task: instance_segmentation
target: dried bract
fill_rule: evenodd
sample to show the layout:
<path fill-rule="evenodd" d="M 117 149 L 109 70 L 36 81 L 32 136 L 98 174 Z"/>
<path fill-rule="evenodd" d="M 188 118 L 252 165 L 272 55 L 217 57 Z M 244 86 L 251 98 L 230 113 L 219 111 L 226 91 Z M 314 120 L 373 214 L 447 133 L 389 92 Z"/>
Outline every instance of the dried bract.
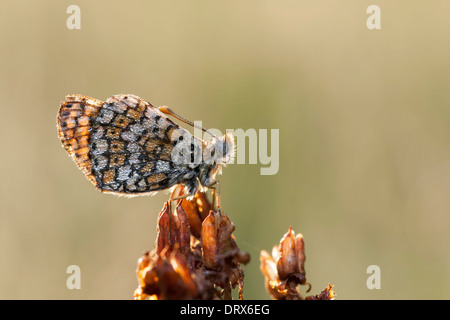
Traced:
<path fill-rule="evenodd" d="M 306 297 L 305 300 L 334 300 L 335 296 L 335 294 L 332 288 L 334 287 L 334 285 L 328 284 L 328 287 L 322 290 L 320 294 L 319 295 L 309 296 Z"/>

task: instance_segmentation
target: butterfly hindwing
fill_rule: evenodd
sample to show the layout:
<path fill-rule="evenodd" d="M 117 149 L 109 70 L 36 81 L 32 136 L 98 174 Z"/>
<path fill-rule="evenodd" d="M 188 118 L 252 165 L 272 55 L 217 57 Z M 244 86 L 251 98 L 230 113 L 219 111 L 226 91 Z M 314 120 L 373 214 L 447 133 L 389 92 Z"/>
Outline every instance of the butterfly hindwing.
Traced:
<path fill-rule="evenodd" d="M 104 102 L 92 98 L 79 95 L 68 95 L 61 103 L 57 119 L 58 134 L 65 149 L 91 182 L 95 183 L 95 178 L 92 172 L 92 164 L 89 155 L 89 144 L 91 132 L 91 125 L 92 121 L 98 114 Z"/>

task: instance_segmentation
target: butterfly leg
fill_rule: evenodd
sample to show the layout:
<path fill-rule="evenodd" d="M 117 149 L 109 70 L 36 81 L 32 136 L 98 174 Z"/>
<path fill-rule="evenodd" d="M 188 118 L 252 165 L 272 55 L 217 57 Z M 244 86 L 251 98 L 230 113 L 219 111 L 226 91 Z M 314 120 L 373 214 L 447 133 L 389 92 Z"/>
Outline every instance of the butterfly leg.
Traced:
<path fill-rule="evenodd" d="M 186 195 L 174 197 L 172 197 L 168 200 L 170 201 L 174 201 L 184 199 L 190 196 L 189 194 Z"/>
<path fill-rule="evenodd" d="M 190 195 L 189 193 L 185 193 L 184 188 L 184 187 L 177 186 L 173 191 L 170 196 L 169 201 L 174 201 L 183 199 L 189 197 Z M 174 196 L 177 195 L 179 196 Z"/>
<path fill-rule="evenodd" d="M 216 204 L 216 208 L 220 211 L 221 207 L 220 197 L 219 186 L 219 181 L 216 181 L 214 186 L 207 187 L 213 190 L 212 191 L 212 201 L 213 199 L 212 208 L 213 206 L 213 209 Z"/>

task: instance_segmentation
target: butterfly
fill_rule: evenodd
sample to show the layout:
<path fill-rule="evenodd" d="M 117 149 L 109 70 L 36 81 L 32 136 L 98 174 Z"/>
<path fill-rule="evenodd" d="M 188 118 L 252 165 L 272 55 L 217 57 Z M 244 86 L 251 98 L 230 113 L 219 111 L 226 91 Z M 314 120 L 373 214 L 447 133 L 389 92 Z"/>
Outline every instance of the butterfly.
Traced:
<path fill-rule="evenodd" d="M 197 190 L 212 187 L 217 183 L 216 176 L 221 172 L 222 166 L 232 162 L 235 152 L 234 136 L 228 132 L 219 137 L 202 128 L 204 132 L 210 133 L 213 138 L 208 142 L 194 136 L 169 118 L 169 115 L 191 125 L 197 126 L 191 122 L 179 116 L 167 107 L 156 108 L 148 102 L 132 94 L 121 94 L 110 97 L 105 102 L 86 96 L 73 94 L 66 96 L 61 103 L 57 117 L 58 134 L 64 148 L 89 180 L 102 192 L 128 196 L 145 195 L 180 185 L 185 186 L 186 196 L 194 195 Z"/>

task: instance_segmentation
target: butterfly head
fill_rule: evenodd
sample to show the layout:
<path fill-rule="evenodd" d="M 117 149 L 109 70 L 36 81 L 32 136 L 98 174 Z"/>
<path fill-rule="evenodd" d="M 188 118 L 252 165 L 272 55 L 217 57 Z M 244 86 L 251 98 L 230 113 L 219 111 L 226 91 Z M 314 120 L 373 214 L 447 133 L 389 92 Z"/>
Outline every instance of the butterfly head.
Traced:
<path fill-rule="evenodd" d="M 215 138 L 212 142 L 214 146 L 216 155 L 215 159 L 217 164 L 221 164 L 226 165 L 232 162 L 235 156 L 235 143 L 233 134 L 229 132 L 226 132 L 225 135 L 219 138 Z"/>
<path fill-rule="evenodd" d="M 203 165 L 202 163 L 199 179 L 203 186 L 209 187 L 215 184 L 216 180 L 216 175 L 221 173 L 222 166 L 227 164 L 232 163 L 235 156 L 235 143 L 233 134 L 227 131 L 224 136 L 220 137 L 214 137 L 204 150 L 203 155 Z"/>

